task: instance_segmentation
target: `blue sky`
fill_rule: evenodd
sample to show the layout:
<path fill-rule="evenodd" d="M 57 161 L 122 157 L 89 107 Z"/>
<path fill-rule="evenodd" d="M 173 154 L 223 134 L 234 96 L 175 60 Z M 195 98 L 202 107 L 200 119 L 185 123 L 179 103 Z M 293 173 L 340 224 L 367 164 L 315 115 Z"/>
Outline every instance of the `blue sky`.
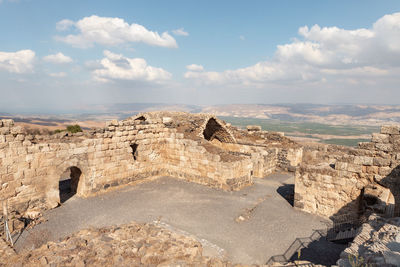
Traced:
<path fill-rule="evenodd" d="M 299 103 L 303 102 L 320 103 L 360 103 L 399 104 L 400 56 L 400 1 L 80 1 L 0 0 L 0 106 L 2 110 L 19 109 L 67 109 L 96 104 L 127 102 L 153 102 L 199 104 L 204 105 L 238 103 Z"/>

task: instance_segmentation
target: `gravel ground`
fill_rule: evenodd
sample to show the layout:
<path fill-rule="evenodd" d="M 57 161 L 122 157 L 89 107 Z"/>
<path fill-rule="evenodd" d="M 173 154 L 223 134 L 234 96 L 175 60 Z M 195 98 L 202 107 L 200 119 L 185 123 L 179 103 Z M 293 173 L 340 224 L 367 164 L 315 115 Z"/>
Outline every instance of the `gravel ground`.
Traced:
<path fill-rule="evenodd" d="M 271 256 L 281 254 L 286 250 L 297 237 L 307 237 L 316 229 L 325 229 L 326 221 L 319 217 L 296 210 L 277 192 L 278 188 L 285 184 L 293 184 L 293 177 L 287 174 L 274 174 L 262 179 L 255 179 L 254 185 L 237 192 L 227 192 L 188 182 L 182 180 L 165 177 L 135 186 L 126 187 L 120 190 L 85 199 L 73 197 L 57 208 L 49 211 L 44 214 L 47 221 L 22 234 L 15 245 L 17 251 L 30 249 L 48 240 L 55 241 L 80 230 L 91 226 L 96 227 L 124 224 L 134 221 L 141 222 L 153 222 L 171 230 L 191 236 L 203 243 L 205 256 L 218 256 L 232 262 L 250 264 L 264 264 Z"/>

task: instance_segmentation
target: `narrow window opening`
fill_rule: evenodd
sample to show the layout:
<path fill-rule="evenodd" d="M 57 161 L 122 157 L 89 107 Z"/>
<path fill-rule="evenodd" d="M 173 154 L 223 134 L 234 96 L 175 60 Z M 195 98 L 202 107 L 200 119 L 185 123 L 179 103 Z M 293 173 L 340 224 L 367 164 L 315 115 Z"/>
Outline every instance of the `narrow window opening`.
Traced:
<path fill-rule="evenodd" d="M 134 143 L 135 144 L 131 144 L 130 146 L 132 150 L 132 153 L 134 160 L 137 160 L 138 152 L 137 153 L 138 144 Z"/>

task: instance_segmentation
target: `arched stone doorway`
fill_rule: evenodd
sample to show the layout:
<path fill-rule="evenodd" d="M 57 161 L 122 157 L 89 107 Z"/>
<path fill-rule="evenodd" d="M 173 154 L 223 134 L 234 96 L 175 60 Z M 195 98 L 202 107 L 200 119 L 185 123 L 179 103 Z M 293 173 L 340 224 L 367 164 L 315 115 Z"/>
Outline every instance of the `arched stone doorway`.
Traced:
<path fill-rule="evenodd" d="M 69 199 L 77 193 L 78 188 L 79 180 L 82 174 L 82 172 L 78 167 L 74 166 L 68 168 L 67 169 L 61 176 L 59 181 L 59 185 L 60 203 L 63 203 Z"/>

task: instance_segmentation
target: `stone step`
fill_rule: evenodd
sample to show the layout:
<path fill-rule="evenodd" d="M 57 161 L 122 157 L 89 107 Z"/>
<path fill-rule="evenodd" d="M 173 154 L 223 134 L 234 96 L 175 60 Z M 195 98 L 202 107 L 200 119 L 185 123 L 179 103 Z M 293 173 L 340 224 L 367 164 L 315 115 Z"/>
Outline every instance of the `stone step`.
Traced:
<path fill-rule="evenodd" d="M 353 228 L 348 230 L 338 232 L 337 234 L 329 237 L 329 241 L 338 241 L 343 240 L 350 239 L 354 238 L 357 234 L 357 229 Z"/>

